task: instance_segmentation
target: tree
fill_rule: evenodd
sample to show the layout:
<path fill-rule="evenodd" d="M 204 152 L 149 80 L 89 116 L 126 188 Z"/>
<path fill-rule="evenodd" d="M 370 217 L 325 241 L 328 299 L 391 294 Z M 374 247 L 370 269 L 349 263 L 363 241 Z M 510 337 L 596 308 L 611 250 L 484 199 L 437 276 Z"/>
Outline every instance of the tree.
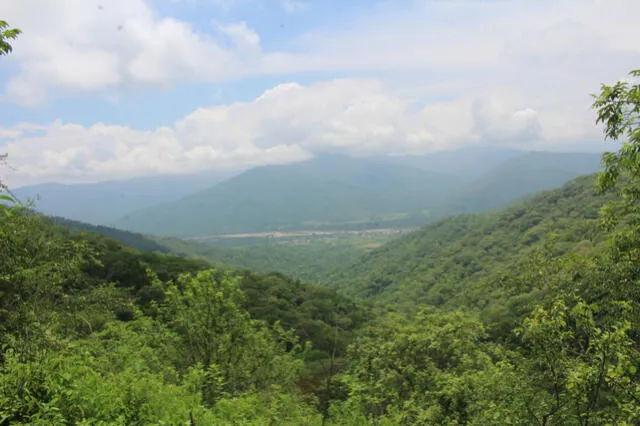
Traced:
<path fill-rule="evenodd" d="M 13 51 L 12 47 L 8 40 L 15 40 L 21 32 L 21 30 L 14 28 L 10 28 L 8 23 L 6 21 L 0 20 L 0 56 L 7 55 Z M 14 203 L 15 201 L 14 197 L 0 194 L 0 202 L 5 201 L 5 202 Z M 0 192 L 8 192 L 8 189 L 4 183 L 0 179 Z M 6 163 L 7 154 L 0 154 L 0 166 Z M 0 212 L 6 211 L 5 205 L 0 204 Z"/>
<path fill-rule="evenodd" d="M 617 222 L 616 218 L 622 214 L 631 214 L 637 218 L 640 211 L 637 207 L 640 196 L 640 85 L 637 81 L 619 81 L 612 85 L 602 84 L 600 93 L 594 96 L 593 108 L 597 111 L 597 124 L 604 124 L 604 138 L 623 143 L 618 152 L 608 152 L 603 155 L 604 172 L 599 176 L 599 183 L 602 191 L 616 188 L 621 197 L 621 201 L 608 206 L 605 211 L 607 220 L 613 225 Z M 629 72 L 632 79 L 640 77 L 640 69 Z M 625 180 L 625 185 L 616 187 L 620 180 Z"/>
<path fill-rule="evenodd" d="M 163 310 L 167 323 L 182 339 L 181 360 L 191 367 L 199 366 L 203 373 L 202 393 L 204 401 L 211 405 L 226 394 L 232 395 L 253 389 L 264 389 L 273 384 L 285 386 L 290 386 L 298 376 L 302 367 L 301 348 L 292 332 L 287 332 L 276 324 L 271 328 L 259 321 L 253 320 L 243 306 L 244 294 L 238 286 L 238 279 L 224 273 L 211 269 L 192 275 L 184 274 L 168 286 Z"/>
<path fill-rule="evenodd" d="M 548 309 L 538 306 L 516 331 L 522 337 L 522 346 L 528 355 L 520 365 L 524 377 L 528 378 L 535 389 L 541 391 L 527 393 L 525 402 L 531 423 L 540 425 L 563 424 L 571 425 L 614 424 L 637 424 L 640 414 L 639 403 L 640 387 L 636 380 L 636 367 L 639 355 L 635 347 L 635 342 L 630 338 L 632 305 L 628 302 L 611 302 L 609 307 L 600 305 L 589 305 L 579 298 L 572 301 L 566 301 L 560 298 Z M 612 309 L 616 311 L 607 325 L 597 324 L 602 312 Z"/>
<path fill-rule="evenodd" d="M 12 45 L 9 42 L 9 40 L 14 40 L 21 34 L 21 30 L 16 28 L 10 28 L 9 24 L 5 20 L 0 20 L 0 56 L 7 55 L 13 51 Z"/>

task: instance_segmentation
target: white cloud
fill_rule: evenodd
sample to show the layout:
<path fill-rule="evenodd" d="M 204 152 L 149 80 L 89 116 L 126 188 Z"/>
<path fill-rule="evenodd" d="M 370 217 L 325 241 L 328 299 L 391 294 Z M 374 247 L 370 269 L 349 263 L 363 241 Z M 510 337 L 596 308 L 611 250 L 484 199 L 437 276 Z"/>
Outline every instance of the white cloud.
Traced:
<path fill-rule="evenodd" d="M 234 44 L 234 45 L 240 49 L 248 49 L 256 51 L 260 51 L 260 37 L 256 32 L 247 26 L 246 22 L 243 21 L 238 23 L 224 25 L 218 23 L 217 28 L 221 33 L 226 35 Z"/>
<path fill-rule="evenodd" d="M 304 11 L 310 8 L 310 4 L 302 1 L 290 0 L 283 0 L 281 3 L 283 10 L 289 15 L 293 15 Z"/>
<path fill-rule="evenodd" d="M 84 0 L 23 0 L 16 2 L 1 2 L 0 15 L 24 32 L 15 43 L 14 53 L 9 59 L 18 63 L 21 71 L 8 82 L 5 91 L 9 100 L 25 105 L 36 105 L 44 102 L 53 91 L 65 93 L 99 92 L 103 90 L 116 91 L 138 86 L 166 86 L 177 80 L 216 81 L 243 74 L 245 66 L 259 50 L 259 37 L 243 23 L 221 27 L 221 32 L 231 38 L 233 46 L 225 48 L 210 35 L 196 32 L 188 23 L 168 17 L 158 17 L 144 0 L 112 0 L 101 5 Z"/>
<path fill-rule="evenodd" d="M 275 51 L 262 48 L 261 36 L 244 22 L 212 24 L 210 33 L 198 32 L 189 23 L 169 17 L 158 16 L 146 0 L 111 0 L 99 9 L 96 3 L 83 0 L 22 0 L 0 3 L 0 15 L 24 30 L 11 59 L 19 65 L 21 71 L 8 82 L 5 92 L 11 101 L 29 105 L 42 104 L 51 94 L 106 92 L 110 96 L 133 87 L 167 86 L 177 81 L 197 82 L 220 82 L 252 75 L 290 75 L 301 72 L 341 73 L 345 72 L 390 73 L 391 77 L 401 82 L 405 73 L 421 73 L 423 79 L 446 85 L 453 79 L 462 79 L 472 85 L 529 86 L 535 94 L 551 83 L 574 95 L 591 89 L 603 79 L 620 76 L 640 61 L 640 48 L 636 42 L 640 34 L 635 18 L 640 12 L 640 2 L 633 0 L 553 0 L 530 1 L 522 0 L 481 2 L 473 0 L 441 1 L 383 2 L 348 22 L 340 20 L 292 38 L 289 44 Z M 294 13 L 309 4 L 294 0 L 286 0 L 271 5 Z M 199 4 L 232 5 L 241 0 L 199 0 Z"/>
<path fill-rule="evenodd" d="M 355 155 L 412 154 L 453 148 L 474 143 L 487 143 L 534 148 L 548 144 L 551 137 L 555 143 L 573 143 L 584 139 L 587 129 L 567 131 L 563 123 L 575 124 L 574 114 L 565 114 L 560 121 L 552 110 L 542 113 L 519 105 L 517 99 L 507 94 L 463 98 L 453 101 L 431 103 L 422 108 L 411 99 L 397 94 L 378 80 L 366 79 L 338 79 L 305 86 L 297 83 L 280 84 L 250 101 L 197 109 L 168 127 L 162 127 L 149 131 L 137 131 L 124 126 L 107 125 L 99 123 L 89 127 L 57 121 L 46 127 L 17 126 L 0 130 L 0 135 L 6 138 L 5 146 L 15 170 L 10 176 L 13 185 L 55 180 L 70 182 L 126 178 L 156 173 L 180 173 L 217 168 L 240 168 L 258 165 L 298 161 L 319 152 L 341 152 Z M 557 139 L 564 132 L 564 139 Z"/>
<path fill-rule="evenodd" d="M 25 0 L 0 3 L 0 15 L 25 31 L 10 59 L 21 69 L 6 85 L 6 95 L 22 104 L 37 104 L 58 93 L 106 92 L 110 99 L 126 102 L 127 88 L 168 86 L 176 81 L 216 82 L 253 75 L 276 75 L 291 82 L 299 72 L 322 72 L 326 75 L 384 75 L 385 83 L 378 79 L 335 79 L 304 86 L 296 83 L 280 84 L 251 101 L 201 108 L 165 127 L 144 132 L 111 125 L 82 126 L 60 122 L 39 128 L 15 127 L 0 129 L 15 168 L 14 180 L 21 183 L 57 179 L 81 181 L 140 175 L 156 172 L 183 172 L 218 166 L 234 167 L 296 160 L 326 149 L 360 154 L 416 153 L 480 143 L 489 143 L 545 149 L 588 149 L 584 144 L 600 138 L 590 107 L 589 93 L 597 90 L 600 82 L 620 78 L 640 63 L 640 27 L 636 23 L 640 8 L 638 0 L 442 1 L 414 1 L 408 9 L 386 1 L 354 20 L 311 30 L 277 51 L 268 51 L 267 34 L 259 34 L 244 22 L 211 24 L 211 34 L 197 32 L 189 23 L 157 15 L 145 0 L 111 0 L 101 9 L 86 0 Z"/>

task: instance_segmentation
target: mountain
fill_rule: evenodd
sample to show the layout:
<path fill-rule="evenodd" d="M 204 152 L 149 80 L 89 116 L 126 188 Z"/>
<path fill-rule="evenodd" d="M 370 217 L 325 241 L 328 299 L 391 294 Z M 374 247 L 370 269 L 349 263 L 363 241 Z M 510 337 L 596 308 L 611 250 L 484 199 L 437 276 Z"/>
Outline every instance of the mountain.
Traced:
<path fill-rule="evenodd" d="M 188 194 L 199 191 L 234 175 L 229 172 L 208 172 L 195 174 L 175 175 L 165 175 L 116 181 L 118 180 L 87 184 L 70 184 L 48 183 L 30 186 L 19 187 L 13 191 L 19 199 L 24 201 L 37 198 L 35 208 L 44 214 L 72 219 L 96 225 L 106 225 L 131 212 L 157 204 L 176 200 Z"/>
<path fill-rule="evenodd" d="M 506 161 L 489 171 L 485 173 L 458 192 L 446 207 L 448 212 L 478 212 L 502 206 L 519 198 L 531 195 L 541 191 L 555 188 L 570 180 L 582 175 L 596 173 L 600 168 L 600 154 L 590 153 L 533 152 L 521 153 L 521 154 Z"/>
<path fill-rule="evenodd" d="M 214 186 L 171 203 L 167 203 L 132 213 L 115 222 L 113 226 L 144 233 L 171 236 L 195 236 L 213 234 L 256 232 L 345 225 L 391 221 L 405 218 L 409 212 L 419 215 L 421 210 L 442 203 L 451 192 L 460 188 L 461 183 L 456 177 L 393 164 L 379 164 L 368 160 L 332 155 L 324 155 L 307 161 L 289 165 L 256 168 Z"/>
<path fill-rule="evenodd" d="M 488 146 L 477 146 L 445 151 L 435 152 L 422 155 L 410 155 L 392 156 L 376 158 L 376 161 L 389 164 L 395 164 L 408 166 L 441 173 L 454 174 L 460 179 L 467 181 L 472 181 L 477 178 L 499 166 L 523 154 L 522 150 L 499 148 Z"/>
<path fill-rule="evenodd" d="M 118 241 L 122 244 L 144 252 L 150 252 L 163 253 L 167 254 L 172 253 L 171 249 L 159 243 L 150 237 L 137 233 L 122 230 L 100 225 L 94 225 L 69 219 L 58 217 L 49 217 L 53 224 L 66 228 L 73 234 L 88 233 L 95 234 L 110 238 Z"/>
<path fill-rule="evenodd" d="M 597 241 L 598 211 L 611 197 L 595 195 L 595 175 L 581 176 L 558 189 L 540 193 L 528 200 L 497 212 L 462 215 L 448 218 L 396 239 L 369 253 L 352 265 L 335 273 L 327 280 L 327 284 L 349 295 L 361 297 L 372 297 L 386 302 L 415 307 L 421 304 L 442 305 L 467 296 L 470 289 L 489 275 L 509 270 L 518 258 L 528 258 L 546 238 L 555 234 L 559 252 L 589 251 Z"/>

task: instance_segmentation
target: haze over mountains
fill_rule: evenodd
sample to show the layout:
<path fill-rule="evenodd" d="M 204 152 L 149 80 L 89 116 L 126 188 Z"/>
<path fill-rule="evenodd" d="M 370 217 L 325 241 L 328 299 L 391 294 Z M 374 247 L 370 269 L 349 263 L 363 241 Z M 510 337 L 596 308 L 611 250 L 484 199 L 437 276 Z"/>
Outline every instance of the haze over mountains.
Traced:
<path fill-rule="evenodd" d="M 117 181 L 118 180 L 84 184 L 71 184 L 49 183 L 20 187 L 13 191 L 19 199 L 25 201 L 39 197 L 36 202 L 36 209 L 46 214 L 77 220 L 96 225 L 106 225 L 133 211 L 161 203 L 176 200 L 190 193 L 199 191 L 237 174 L 230 172 L 215 172 L 211 172 L 182 175 L 165 175 Z"/>
<path fill-rule="evenodd" d="M 258 232 L 286 231 L 304 229 L 355 229 L 404 226 L 421 226 L 435 219 L 462 212 L 478 212 L 504 205 L 512 201 L 539 191 L 556 187 L 575 177 L 597 171 L 600 164 L 600 154 L 590 153 L 523 152 L 515 150 L 474 148 L 419 156 L 357 158 L 340 155 L 324 154 L 303 162 L 254 168 L 234 176 L 211 172 L 194 175 L 168 176 L 80 185 L 48 184 L 21 188 L 16 191 L 21 198 L 41 194 L 36 208 L 46 214 L 149 234 L 179 237 Z"/>

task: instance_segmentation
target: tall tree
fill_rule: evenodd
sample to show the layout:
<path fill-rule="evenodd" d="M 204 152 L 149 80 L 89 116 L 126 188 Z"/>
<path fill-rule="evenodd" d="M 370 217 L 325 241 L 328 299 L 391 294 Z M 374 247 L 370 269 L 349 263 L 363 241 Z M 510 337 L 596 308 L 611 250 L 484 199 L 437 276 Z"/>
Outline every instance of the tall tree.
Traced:
<path fill-rule="evenodd" d="M 622 201 L 608 206 L 607 217 L 612 224 L 616 222 L 615 218 L 623 213 L 627 215 L 632 214 L 636 219 L 636 223 L 640 225 L 640 210 L 638 206 L 640 199 L 640 83 L 637 79 L 640 75 L 640 69 L 630 72 L 631 81 L 619 81 L 612 85 L 602 84 L 600 93 L 594 96 L 593 108 L 597 111 L 597 123 L 604 125 L 605 139 L 621 142 L 621 146 L 617 152 L 608 152 L 603 155 L 604 172 L 599 176 L 600 189 L 607 190 L 616 187 Z M 620 180 L 625 180 L 625 185 L 616 186 Z"/>

